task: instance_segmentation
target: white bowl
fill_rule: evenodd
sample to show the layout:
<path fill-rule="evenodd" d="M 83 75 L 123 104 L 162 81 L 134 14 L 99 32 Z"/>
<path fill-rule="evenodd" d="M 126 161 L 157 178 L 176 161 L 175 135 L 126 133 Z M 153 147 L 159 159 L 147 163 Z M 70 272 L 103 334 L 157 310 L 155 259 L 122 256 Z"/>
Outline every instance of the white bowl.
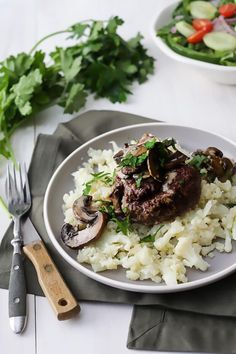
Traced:
<path fill-rule="evenodd" d="M 224 84 L 232 85 L 236 85 L 236 67 L 231 67 L 225 66 L 204 62 L 186 57 L 176 53 L 166 44 L 162 38 L 156 36 L 157 30 L 169 23 L 172 17 L 173 10 L 174 10 L 179 2 L 179 1 L 175 3 L 167 6 L 160 12 L 158 16 L 155 20 L 154 24 L 151 29 L 154 40 L 157 45 L 161 50 L 164 53 L 171 58 L 198 71 L 206 77 L 216 82 Z"/>
<path fill-rule="evenodd" d="M 62 162 L 53 175 L 47 188 L 44 201 L 44 218 L 45 224 L 49 237 L 56 249 L 63 258 L 76 269 L 85 275 L 97 281 L 110 286 L 131 291 L 151 293 L 164 293 L 181 291 L 191 289 L 211 283 L 228 275 L 236 270 L 236 240 L 233 244 L 233 249 L 231 253 L 216 253 L 215 257 L 207 260 L 210 264 L 209 269 L 205 272 L 188 268 L 187 273 L 189 281 L 186 283 L 175 285 L 156 284 L 150 280 L 145 280 L 133 281 L 126 278 L 125 273 L 125 269 L 112 270 L 96 273 L 92 270 L 91 266 L 86 264 L 79 264 L 76 259 L 77 255 L 77 251 L 68 248 L 61 240 L 61 227 L 63 223 L 64 217 L 62 209 L 63 199 L 63 195 L 74 188 L 72 173 L 77 170 L 88 157 L 87 154 L 88 148 L 101 149 L 106 149 L 110 145 L 109 142 L 114 141 L 120 146 L 132 139 L 137 139 L 145 133 L 149 132 L 163 139 L 172 136 L 180 142 L 184 149 L 190 151 L 194 151 L 199 148 L 204 149 L 209 146 L 216 146 L 231 158 L 235 158 L 236 154 L 236 144 L 224 137 L 201 130 L 183 126 L 159 123 L 145 123 L 121 128 L 105 133 L 89 141 L 78 148 Z"/>

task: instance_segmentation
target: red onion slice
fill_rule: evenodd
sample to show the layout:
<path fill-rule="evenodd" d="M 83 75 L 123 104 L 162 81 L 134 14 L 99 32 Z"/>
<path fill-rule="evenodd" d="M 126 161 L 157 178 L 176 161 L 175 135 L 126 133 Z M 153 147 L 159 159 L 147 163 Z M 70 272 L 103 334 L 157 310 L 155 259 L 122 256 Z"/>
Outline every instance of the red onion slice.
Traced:
<path fill-rule="evenodd" d="M 214 26 L 213 31 L 216 32 L 225 32 L 233 35 L 236 36 L 236 33 L 229 25 L 225 20 L 223 16 L 220 16 L 214 20 L 213 23 Z"/>

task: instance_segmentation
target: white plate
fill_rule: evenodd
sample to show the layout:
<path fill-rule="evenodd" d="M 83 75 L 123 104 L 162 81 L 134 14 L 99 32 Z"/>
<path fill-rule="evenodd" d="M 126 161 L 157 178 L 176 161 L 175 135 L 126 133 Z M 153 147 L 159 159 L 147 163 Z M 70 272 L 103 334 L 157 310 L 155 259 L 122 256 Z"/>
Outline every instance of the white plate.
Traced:
<path fill-rule="evenodd" d="M 76 260 L 77 252 L 69 249 L 65 246 L 61 240 L 60 233 L 64 218 L 62 210 L 63 199 L 63 195 L 74 188 L 73 177 L 70 175 L 80 167 L 83 161 L 87 160 L 87 152 L 89 147 L 96 149 L 104 149 L 110 146 L 109 141 L 115 141 L 120 146 L 132 139 L 139 138 L 144 132 L 149 132 L 161 138 L 172 137 L 178 140 L 185 149 L 192 151 L 199 148 L 203 149 L 209 146 L 213 146 L 217 147 L 225 153 L 225 155 L 232 158 L 236 156 L 236 144 L 229 140 L 221 136 L 204 131 L 188 127 L 159 123 L 151 123 L 149 124 L 141 124 L 117 129 L 99 136 L 91 140 L 80 147 L 67 157 L 57 169 L 52 177 L 47 189 L 44 202 L 44 218 L 47 231 L 50 238 L 55 247 L 64 259 L 79 271 L 91 278 L 113 287 L 132 291 L 152 293 L 173 292 L 185 290 L 201 286 L 215 281 L 233 272 L 236 268 L 236 246 L 234 241 L 233 250 L 231 253 L 216 253 L 215 258 L 207 260 L 210 262 L 210 268 L 205 272 L 194 270 L 188 270 L 187 275 L 190 282 L 173 286 L 168 286 L 164 284 L 156 284 L 151 281 L 130 281 L 125 276 L 125 270 L 122 269 L 95 273 L 89 265 L 79 264 Z"/>
<path fill-rule="evenodd" d="M 166 25 L 171 21 L 173 11 L 178 6 L 179 1 L 175 3 L 167 6 L 156 16 L 154 23 L 151 28 L 151 33 L 153 38 L 155 42 L 162 52 L 174 60 L 179 62 L 186 66 L 190 67 L 196 70 L 203 75 L 208 78 L 219 83 L 232 85 L 236 85 L 236 67 L 232 67 L 219 65 L 205 62 L 198 60 L 192 59 L 181 55 L 172 50 L 164 41 L 162 38 L 156 36 L 157 30 Z"/>

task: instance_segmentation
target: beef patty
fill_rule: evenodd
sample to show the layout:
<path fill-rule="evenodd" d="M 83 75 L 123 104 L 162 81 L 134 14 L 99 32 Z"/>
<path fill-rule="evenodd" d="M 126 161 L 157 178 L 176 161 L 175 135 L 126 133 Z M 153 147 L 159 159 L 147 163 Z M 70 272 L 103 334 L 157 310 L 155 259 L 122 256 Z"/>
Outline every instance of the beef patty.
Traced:
<path fill-rule="evenodd" d="M 199 201 L 201 190 L 201 176 L 197 169 L 187 165 L 182 165 L 166 173 L 162 182 L 157 181 L 151 177 L 142 180 L 140 187 L 136 187 L 136 182 L 133 176 L 129 176 L 128 178 L 121 178 L 117 175 L 111 198 L 117 214 L 122 214 L 122 212 L 130 217 L 131 221 L 147 225 L 157 224 L 161 222 L 171 220 L 194 208 Z"/>

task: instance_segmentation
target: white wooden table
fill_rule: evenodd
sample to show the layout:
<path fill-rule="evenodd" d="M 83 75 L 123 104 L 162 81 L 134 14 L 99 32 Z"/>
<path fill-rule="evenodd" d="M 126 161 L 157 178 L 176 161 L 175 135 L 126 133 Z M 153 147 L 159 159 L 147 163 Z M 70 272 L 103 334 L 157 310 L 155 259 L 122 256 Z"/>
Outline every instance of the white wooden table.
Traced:
<path fill-rule="evenodd" d="M 65 28 L 78 21 L 90 18 L 106 19 L 113 15 L 119 15 L 126 21 L 120 32 L 126 37 L 134 35 L 139 31 L 145 36 L 144 44 L 149 48 L 150 54 L 157 58 L 155 75 L 146 83 L 140 86 L 136 85 L 133 89 L 134 95 L 130 97 L 126 104 L 112 104 L 105 100 L 94 101 L 91 97 L 88 101 L 86 109 L 109 109 L 125 111 L 173 123 L 184 124 L 220 133 L 236 141 L 236 126 L 235 122 L 236 100 L 236 87 L 224 86 L 210 82 L 199 74 L 173 62 L 160 53 L 151 39 L 150 30 L 154 17 L 165 5 L 173 0 L 77 0 L 0 0 L 0 60 L 11 54 L 15 54 L 21 51 L 28 51 L 36 41 L 48 33 Z M 125 305 L 117 305 L 93 303 L 81 303 L 82 311 L 79 318 L 65 322 L 58 323 L 46 299 L 28 295 L 29 321 L 24 334 L 16 335 L 11 332 L 8 323 L 8 291 L 0 289 L 0 341 L 2 354 L 49 354 L 54 353 L 61 354 L 75 352 L 89 354 L 122 354 L 131 352 L 126 348 L 126 342 L 132 307 Z M 68 121 L 72 117 L 63 114 L 61 109 L 53 108 L 42 113 L 33 124 L 21 129 L 14 135 L 13 142 L 17 159 L 29 163 L 36 138 L 39 133 L 52 133 L 59 122 Z M 7 216 L 0 210 L 0 240 L 10 222 Z M 6 163 L 0 159 L 0 195 L 3 195 Z M 55 44 L 60 45 L 64 43 L 63 37 L 58 37 L 49 41 L 43 45 L 43 50 L 51 50 Z M 140 354 L 149 352 L 141 351 Z"/>

